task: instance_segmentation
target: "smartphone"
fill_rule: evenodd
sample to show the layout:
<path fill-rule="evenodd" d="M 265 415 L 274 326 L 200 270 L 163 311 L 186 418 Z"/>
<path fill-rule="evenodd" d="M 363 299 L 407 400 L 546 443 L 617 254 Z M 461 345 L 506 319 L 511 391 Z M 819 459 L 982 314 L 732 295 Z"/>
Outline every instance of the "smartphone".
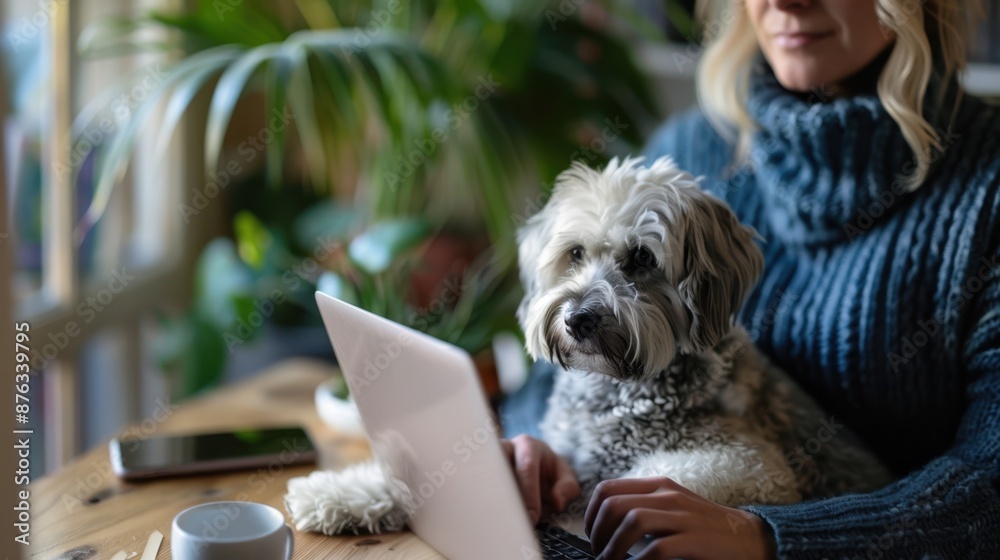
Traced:
<path fill-rule="evenodd" d="M 302 427 L 283 427 L 281 428 L 247 429 L 230 432 L 138 438 L 115 438 L 110 441 L 110 456 L 113 469 L 117 476 L 126 480 L 136 480 L 171 476 L 257 468 L 275 465 L 287 466 L 315 462 L 317 454 L 314 445 Z"/>

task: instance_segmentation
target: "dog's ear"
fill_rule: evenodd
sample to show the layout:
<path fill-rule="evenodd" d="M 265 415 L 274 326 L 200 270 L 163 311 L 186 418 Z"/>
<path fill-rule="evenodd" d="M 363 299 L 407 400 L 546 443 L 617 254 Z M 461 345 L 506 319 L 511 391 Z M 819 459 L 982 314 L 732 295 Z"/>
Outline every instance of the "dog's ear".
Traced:
<path fill-rule="evenodd" d="M 540 280 L 539 263 L 548 233 L 549 224 L 543 217 L 545 210 L 541 210 L 529 218 L 518 231 L 518 261 L 519 273 L 524 293 L 521 301 L 518 306 L 516 314 L 522 329 L 526 328 L 525 323 L 531 302 L 540 291 Z"/>
<path fill-rule="evenodd" d="M 763 256 L 755 241 L 757 234 L 752 228 L 742 225 L 732 211 L 720 200 L 699 190 L 691 192 L 685 214 L 684 249 L 684 274 L 678 288 L 685 305 L 692 316 L 690 338 L 697 352 L 713 347 L 731 327 L 732 316 L 740 309 L 745 298 L 760 276 L 763 266 Z"/>

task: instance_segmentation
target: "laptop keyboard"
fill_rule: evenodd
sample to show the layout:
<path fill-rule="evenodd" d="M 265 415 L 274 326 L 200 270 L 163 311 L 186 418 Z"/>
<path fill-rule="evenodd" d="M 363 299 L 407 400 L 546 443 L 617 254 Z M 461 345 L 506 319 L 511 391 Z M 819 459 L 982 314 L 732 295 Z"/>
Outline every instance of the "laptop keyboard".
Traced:
<path fill-rule="evenodd" d="M 563 559 L 582 560 L 595 558 L 589 542 L 555 525 L 543 524 L 535 528 L 541 551 L 545 559 Z M 631 554 L 626 557 L 631 558 Z"/>

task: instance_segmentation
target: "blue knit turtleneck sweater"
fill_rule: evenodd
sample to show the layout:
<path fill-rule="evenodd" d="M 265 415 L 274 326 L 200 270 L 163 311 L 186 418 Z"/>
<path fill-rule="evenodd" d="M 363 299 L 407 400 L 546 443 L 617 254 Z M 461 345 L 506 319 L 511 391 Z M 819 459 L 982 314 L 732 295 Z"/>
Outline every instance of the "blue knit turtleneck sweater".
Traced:
<path fill-rule="evenodd" d="M 816 103 L 783 89 L 768 69 L 755 76 L 747 109 L 761 129 L 754 134 L 749 158 L 753 165 L 733 165 L 734 149 L 695 111 L 668 122 L 652 140 L 646 156 L 672 155 L 681 167 L 704 177 L 704 187 L 727 201 L 743 222 L 761 232 L 766 263 L 763 275 L 739 316 L 761 349 L 817 398 L 838 423 L 844 423 L 858 433 L 901 478 L 880 491 L 784 506 L 748 506 L 772 526 L 780 558 L 1000 558 L 1000 194 L 1000 110 L 966 95 L 957 106 L 951 96 L 931 120 L 943 138 L 943 151 L 937 152 L 927 181 L 914 192 L 907 192 L 899 176 L 914 169 L 913 156 L 899 128 L 873 93 Z M 935 115 L 932 95 L 924 112 Z"/>

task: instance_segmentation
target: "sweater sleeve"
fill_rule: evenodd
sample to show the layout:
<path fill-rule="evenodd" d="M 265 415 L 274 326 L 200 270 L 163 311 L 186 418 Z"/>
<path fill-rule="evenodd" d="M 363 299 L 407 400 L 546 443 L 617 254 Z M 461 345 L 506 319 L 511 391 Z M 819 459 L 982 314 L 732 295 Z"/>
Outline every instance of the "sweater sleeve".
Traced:
<path fill-rule="evenodd" d="M 982 290 L 969 301 L 972 319 L 964 341 L 964 358 L 968 380 L 966 394 L 967 406 L 953 446 L 945 454 L 883 489 L 867 494 L 857 494 L 784 506 L 747 506 L 743 508 L 760 516 L 769 523 L 774 533 L 779 559 L 792 559 L 971 558 L 1000 558 L 1000 267 L 995 259 L 987 269 Z"/>

